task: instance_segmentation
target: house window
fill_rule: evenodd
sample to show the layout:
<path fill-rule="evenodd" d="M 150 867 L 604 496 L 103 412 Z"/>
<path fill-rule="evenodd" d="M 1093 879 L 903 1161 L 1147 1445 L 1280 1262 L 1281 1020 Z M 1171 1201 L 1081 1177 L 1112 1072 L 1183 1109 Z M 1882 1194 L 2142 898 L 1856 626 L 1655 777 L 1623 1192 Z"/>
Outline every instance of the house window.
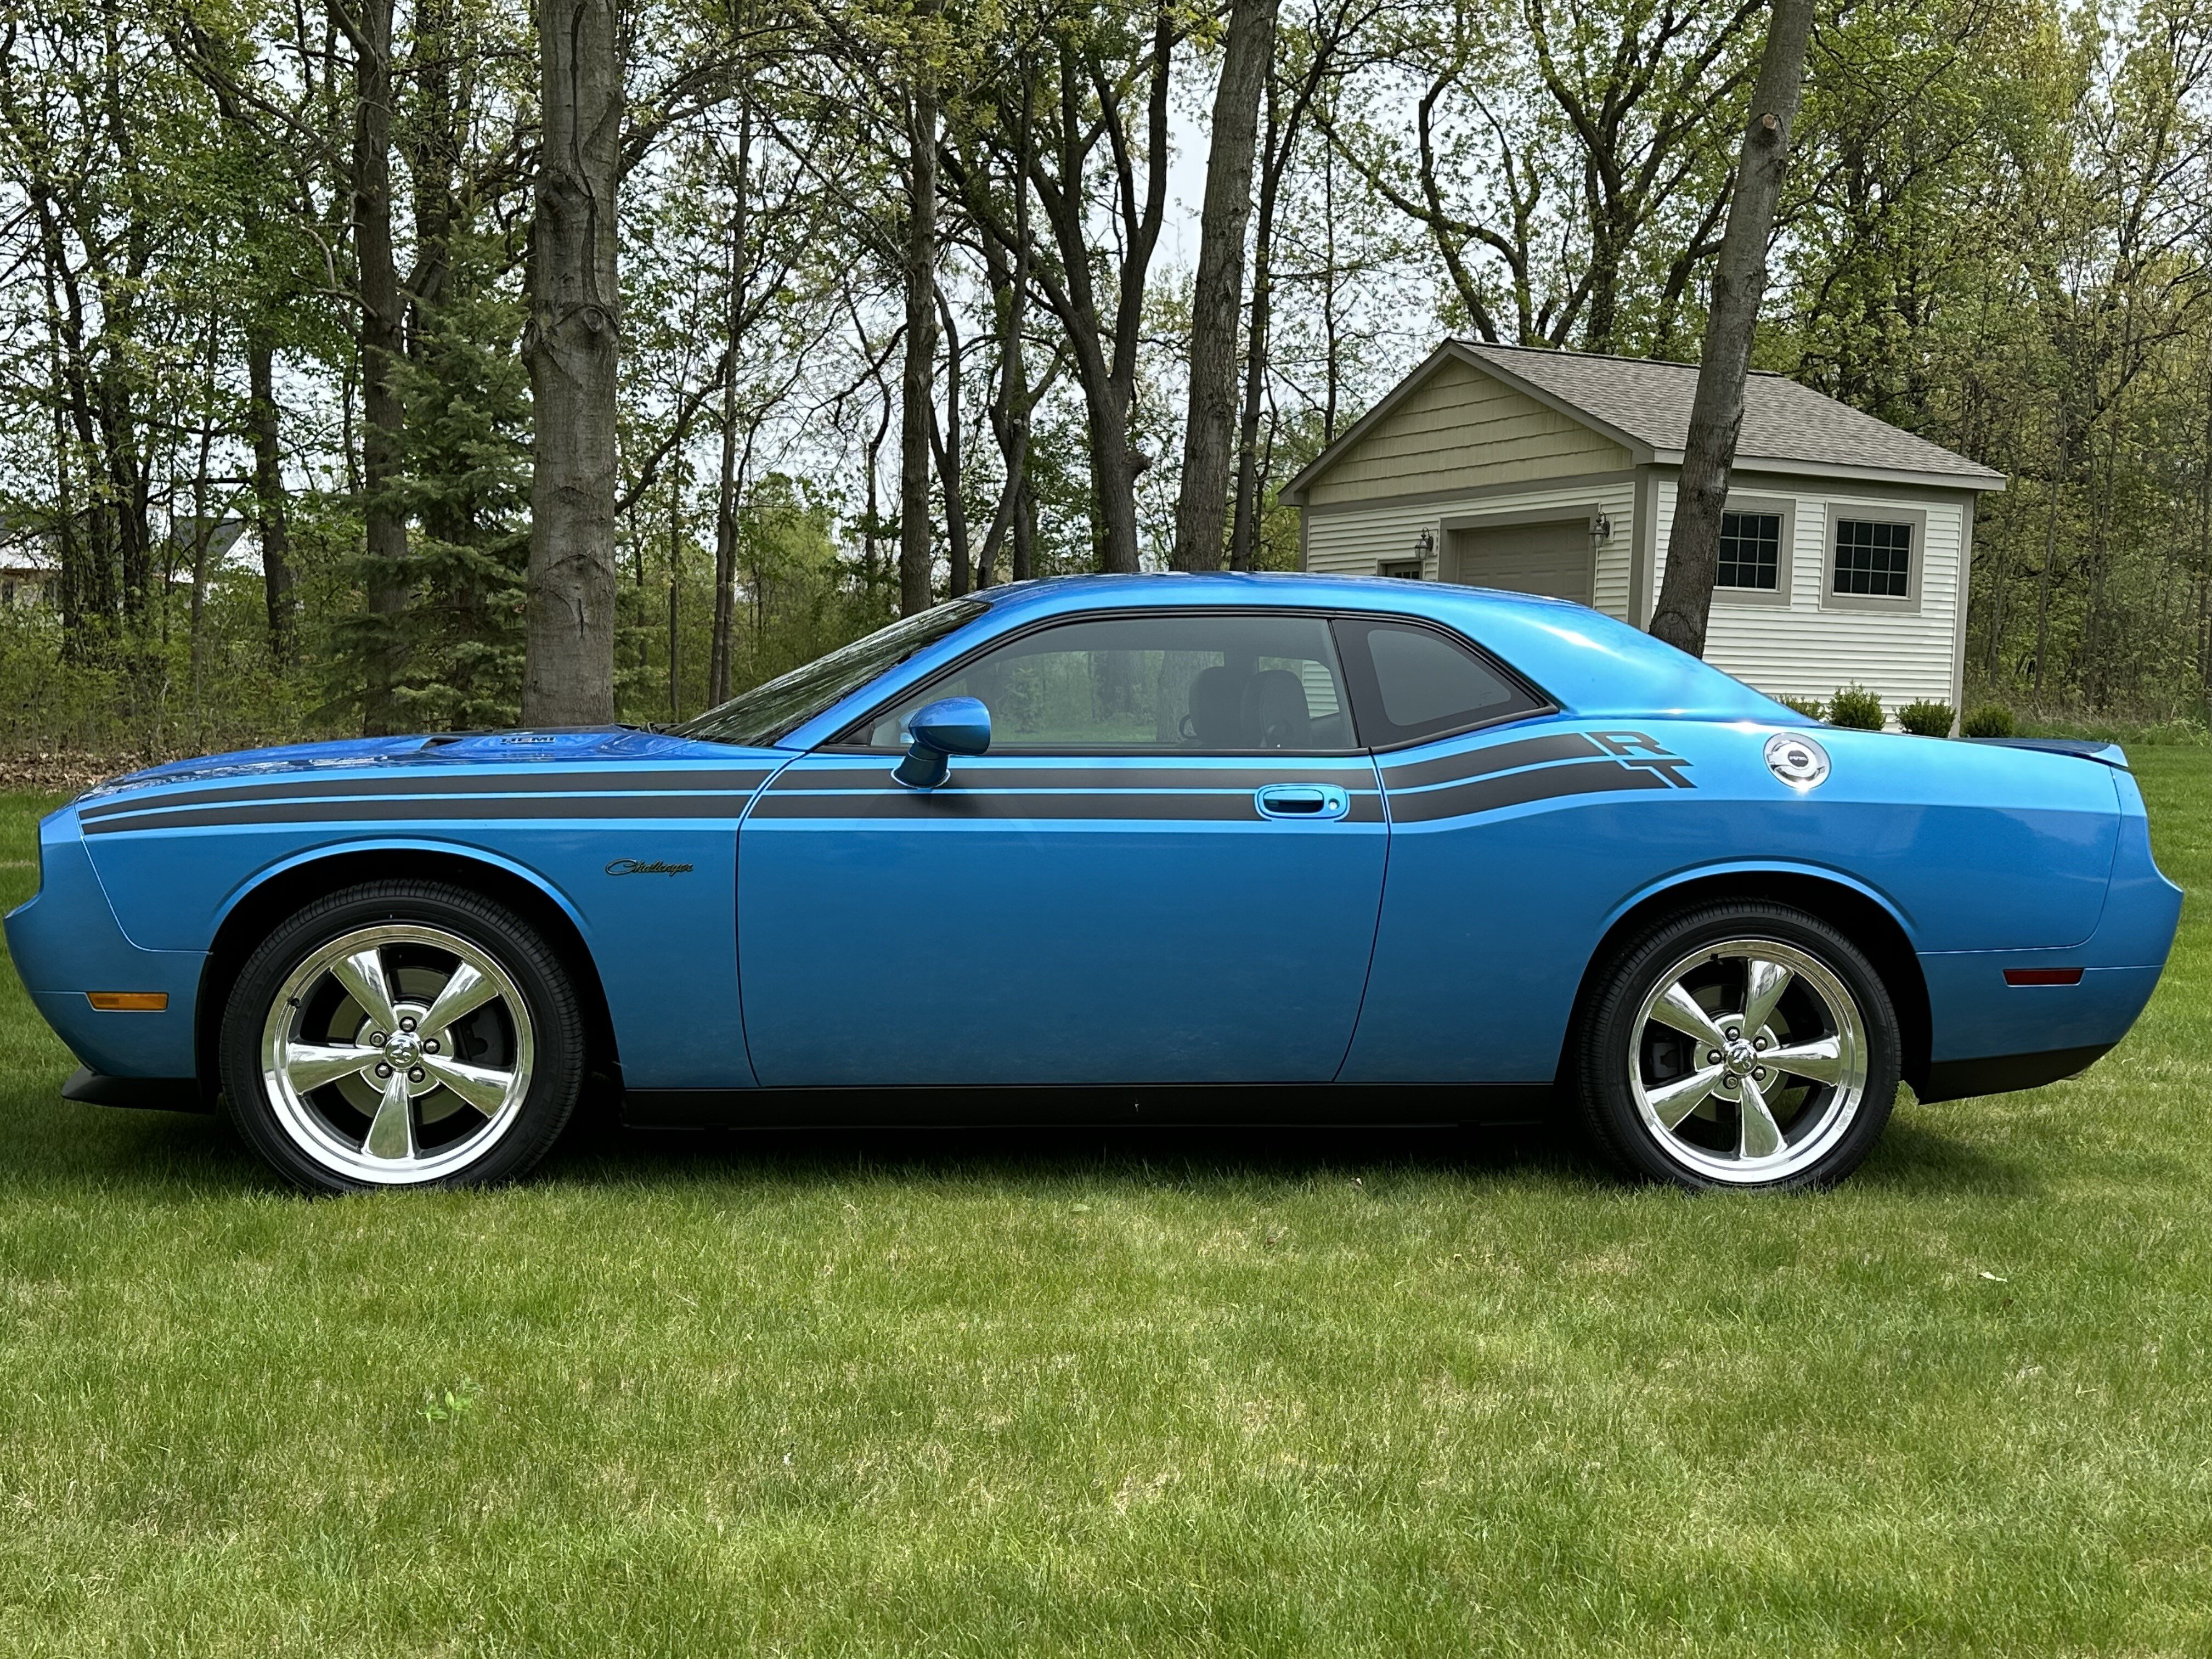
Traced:
<path fill-rule="evenodd" d="M 1838 595 L 1905 599 L 1910 597 L 1913 525 L 1906 522 L 1840 519 L 1837 523 L 1832 592 Z"/>
<path fill-rule="evenodd" d="M 1773 591 L 1778 588 L 1782 520 L 1778 514 L 1740 512 L 1723 513 L 1717 580 L 1717 587 Z"/>
<path fill-rule="evenodd" d="M 1423 580 L 1423 565 L 1420 558 L 1381 561 L 1378 565 L 1378 574 L 1383 577 L 1417 580 Z"/>

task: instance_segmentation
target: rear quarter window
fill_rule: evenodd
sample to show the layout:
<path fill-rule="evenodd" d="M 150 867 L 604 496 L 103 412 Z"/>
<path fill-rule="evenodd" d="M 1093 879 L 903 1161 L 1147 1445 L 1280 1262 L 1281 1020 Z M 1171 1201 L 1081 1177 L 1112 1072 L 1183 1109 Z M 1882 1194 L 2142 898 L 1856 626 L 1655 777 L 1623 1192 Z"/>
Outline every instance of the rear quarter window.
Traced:
<path fill-rule="evenodd" d="M 1505 668 L 1445 631 L 1418 623 L 1384 619 L 1340 618 L 1336 624 L 1345 667 L 1352 686 L 1355 717 L 1363 744 L 1376 748 L 1400 745 L 1548 711 L 1553 705 Z"/>

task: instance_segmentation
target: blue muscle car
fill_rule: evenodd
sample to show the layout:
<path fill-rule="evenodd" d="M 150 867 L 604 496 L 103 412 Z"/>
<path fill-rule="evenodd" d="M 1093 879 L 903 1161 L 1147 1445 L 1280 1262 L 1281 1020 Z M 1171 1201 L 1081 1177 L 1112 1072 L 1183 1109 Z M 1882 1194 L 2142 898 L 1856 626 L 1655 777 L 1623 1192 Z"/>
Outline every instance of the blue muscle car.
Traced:
<path fill-rule="evenodd" d="M 2176 929 L 2180 896 L 2153 865 L 2142 798 L 2118 750 L 2092 744 L 1960 743 L 1827 729 L 1627 626 L 1561 601 L 1396 580 L 1224 575 L 1066 579 L 992 589 L 898 623 L 673 730 L 548 731 L 337 741 L 176 763 L 115 780 L 44 821 L 40 892 L 6 921 L 14 957 L 40 1010 L 83 1062 L 64 1094 L 112 1104 L 226 1105 L 247 1139 L 292 1181 L 320 1190 L 491 1181 L 530 1167 L 596 1079 L 635 1122 L 684 1125 L 957 1121 L 1456 1122 L 1570 1114 L 1625 1171 L 1692 1187 L 1802 1187 L 1841 1178 L 1879 1137 L 1901 1078 L 1925 1101 L 2033 1085 L 2077 1073 L 2122 1037 L 2153 991 Z"/>

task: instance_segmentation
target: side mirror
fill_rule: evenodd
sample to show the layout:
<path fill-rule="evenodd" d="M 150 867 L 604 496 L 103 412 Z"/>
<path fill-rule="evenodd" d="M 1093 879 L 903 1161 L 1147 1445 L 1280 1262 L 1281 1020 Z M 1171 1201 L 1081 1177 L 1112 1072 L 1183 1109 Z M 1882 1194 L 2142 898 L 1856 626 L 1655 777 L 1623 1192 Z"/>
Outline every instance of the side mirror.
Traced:
<path fill-rule="evenodd" d="M 991 732 L 988 708 L 979 698 L 959 696 L 935 701 L 918 709 L 907 724 L 912 746 L 893 772 L 894 779 L 909 787 L 922 790 L 933 789 L 945 782 L 949 774 L 949 757 L 980 755 L 988 750 Z"/>

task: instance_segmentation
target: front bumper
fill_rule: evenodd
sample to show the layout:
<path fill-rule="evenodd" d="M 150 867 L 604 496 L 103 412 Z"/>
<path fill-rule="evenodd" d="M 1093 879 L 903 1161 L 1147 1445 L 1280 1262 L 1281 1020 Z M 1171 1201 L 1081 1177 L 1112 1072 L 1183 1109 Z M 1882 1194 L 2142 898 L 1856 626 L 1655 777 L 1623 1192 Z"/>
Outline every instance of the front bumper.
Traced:
<path fill-rule="evenodd" d="M 65 808 L 41 823 L 41 886 L 37 894 L 5 917 L 6 939 L 16 969 L 40 1012 L 81 1061 L 94 1072 L 116 1079 L 184 1079 L 197 1074 L 195 1010 L 204 952 L 144 950 L 130 941 L 113 914 L 77 833 L 74 812 Z M 163 992 L 167 1004 L 161 1012 L 101 1012 L 90 1006 L 88 992 Z"/>

